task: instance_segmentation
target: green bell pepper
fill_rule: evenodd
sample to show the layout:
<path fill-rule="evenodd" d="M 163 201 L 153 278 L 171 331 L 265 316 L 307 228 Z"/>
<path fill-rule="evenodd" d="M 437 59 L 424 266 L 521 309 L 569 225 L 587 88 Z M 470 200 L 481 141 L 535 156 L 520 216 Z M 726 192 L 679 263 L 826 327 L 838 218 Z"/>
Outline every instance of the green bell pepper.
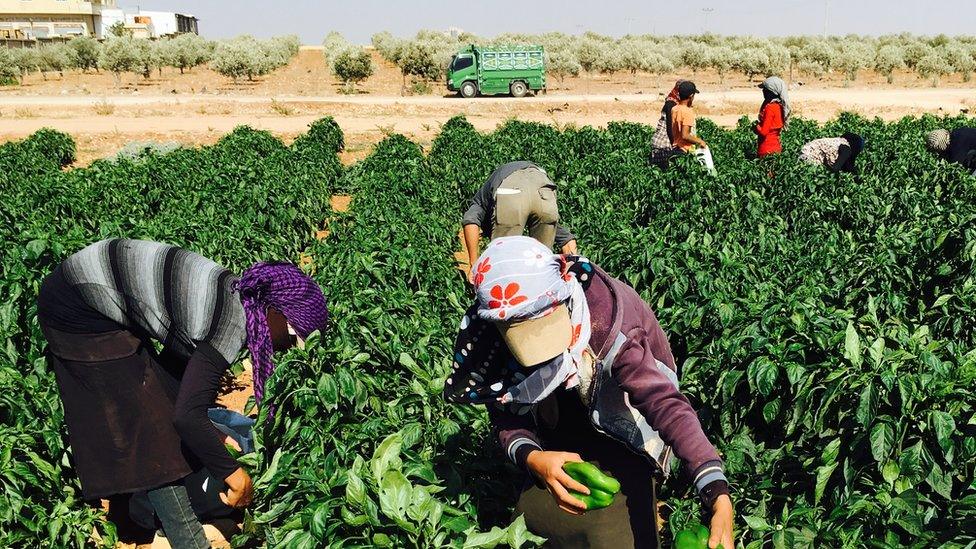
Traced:
<path fill-rule="evenodd" d="M 590 494 L 586 495 L 570 490 L 571 495 L 584 502 L 588 510 L 598 509 L 608 507 L 613 503 L 615 494 L 620 491 L 620 483 L 616 479 L 600 470 L 596 465 L 586 462 L 572 462 L 564 464 L 563 469 L 575 480 L 586 486 L 590 489 Z"/>
<path fill-rule="evenodd" d="M 708 549 L 708 542 L 710 535 L 708 529 L 704 526 L 699 524 L 678 532 L 674 539 L 674 549 Z M 724 547 L 720 544 L 717 549 Z"/>

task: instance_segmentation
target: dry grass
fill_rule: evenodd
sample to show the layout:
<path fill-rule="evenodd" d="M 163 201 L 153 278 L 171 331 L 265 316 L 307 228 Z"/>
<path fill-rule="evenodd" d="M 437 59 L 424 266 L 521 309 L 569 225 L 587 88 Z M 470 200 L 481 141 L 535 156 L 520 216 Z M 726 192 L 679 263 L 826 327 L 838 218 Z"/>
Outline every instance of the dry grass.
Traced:
<path fill-rule="evenodd" d="M 281 103 L 274 99 L 271 99 L 271 110 L 277 114 L 283 116 L 290 116 L 295 114 L 295 109 L 285 104 Z"/>
<path fill-rule="evenodd" d="M 105 100 L 102 100 L 93 107 L 94 111 L 97 115 L 104 116 L 109 116 L 115 113 L 115 105 Z"/>

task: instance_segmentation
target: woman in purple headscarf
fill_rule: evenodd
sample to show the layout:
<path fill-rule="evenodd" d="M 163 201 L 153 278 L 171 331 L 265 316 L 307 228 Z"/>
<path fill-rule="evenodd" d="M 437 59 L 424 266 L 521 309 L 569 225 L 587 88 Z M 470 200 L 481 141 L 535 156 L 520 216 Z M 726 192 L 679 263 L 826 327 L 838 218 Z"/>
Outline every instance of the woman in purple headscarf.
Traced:
<path fill-rule="evenodd" d="M 112 509 L 125 508 L 130 494 L 145 492 L 173 547 L 210 547 L 181 481 L 202 464 L 213 478 L 225 482 L 219 497 L 229 508 L 247 507 L 252 497 L 252 480 L 223 446 L 230 441 L 210 421 L 207 410 L 214 405 L 223 375 L 246 346 L 252 359 L 256 402 L 262 404 L 265 384 L 274 370 L 273 353 L 291 347 L 300 339 L 327 327 L 328 313 L 322 289 L 296 266 L 288 263 L 258 263 L 238 277 L 209 259 L 183 249 L 155 242 L 117 239 L 97 242 L 69 257 L 42 282 L 38 298 L 38 321 L 48 343 L 47 356 L 57 380 L 75 463 L 85 500 L 110 499 Z"/>

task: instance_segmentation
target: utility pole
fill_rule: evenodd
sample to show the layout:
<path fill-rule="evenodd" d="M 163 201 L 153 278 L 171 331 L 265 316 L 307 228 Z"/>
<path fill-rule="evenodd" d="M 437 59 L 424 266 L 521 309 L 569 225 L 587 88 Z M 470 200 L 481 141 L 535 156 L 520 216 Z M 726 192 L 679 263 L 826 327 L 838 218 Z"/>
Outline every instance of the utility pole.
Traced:
<path fill-rule="evenodd" d="M 708 28 L 709 16 L 716 10 L 713 8 L 701 8 L 704 15 L 703 19 L 704 19 L 702 30 L 702 35 L 706 32 Z"/>
<path fill-rule="evenodd" d="M 823 37 L 826 39 L 828 35 L 829 5 L 829 0 L 824 0 L 824 12 L 823 33 Z"/>

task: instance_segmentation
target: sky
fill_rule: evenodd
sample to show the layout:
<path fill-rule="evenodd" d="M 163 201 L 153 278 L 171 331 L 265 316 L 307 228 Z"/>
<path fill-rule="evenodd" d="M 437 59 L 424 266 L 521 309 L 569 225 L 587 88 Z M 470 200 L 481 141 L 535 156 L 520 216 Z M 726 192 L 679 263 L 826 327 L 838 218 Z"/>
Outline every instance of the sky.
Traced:
<path fill-rule="evenodd" d="M 917 34 L 976 34 L 976 12 L 973 0 L 795 0 L 677 1 L 647 0 L 490 0 L 344 0 L 120 0 L 122 7 L 189 13 L 200 18 L 200 33 L 209 38 L 225 38 L 247 33 L 261 38 L 285 34 L 299 34 L 304 44 L 320 44 L 328 31 L 337 30 L 353 43 L 368 44 L 372 34 L 386 29 L 398 36 L 412 36 L 418 29 L 446 29 L 455 27 L 487 37 L 506 32 L 537 33 L 555 31 L 577 34 L 588 30 L 615 36 L 627 34 L 691 34 L 706 31 L 718 34 L 759 35 L 823 34 L 825 18 L 829 35 L 913 32 Z"/>

